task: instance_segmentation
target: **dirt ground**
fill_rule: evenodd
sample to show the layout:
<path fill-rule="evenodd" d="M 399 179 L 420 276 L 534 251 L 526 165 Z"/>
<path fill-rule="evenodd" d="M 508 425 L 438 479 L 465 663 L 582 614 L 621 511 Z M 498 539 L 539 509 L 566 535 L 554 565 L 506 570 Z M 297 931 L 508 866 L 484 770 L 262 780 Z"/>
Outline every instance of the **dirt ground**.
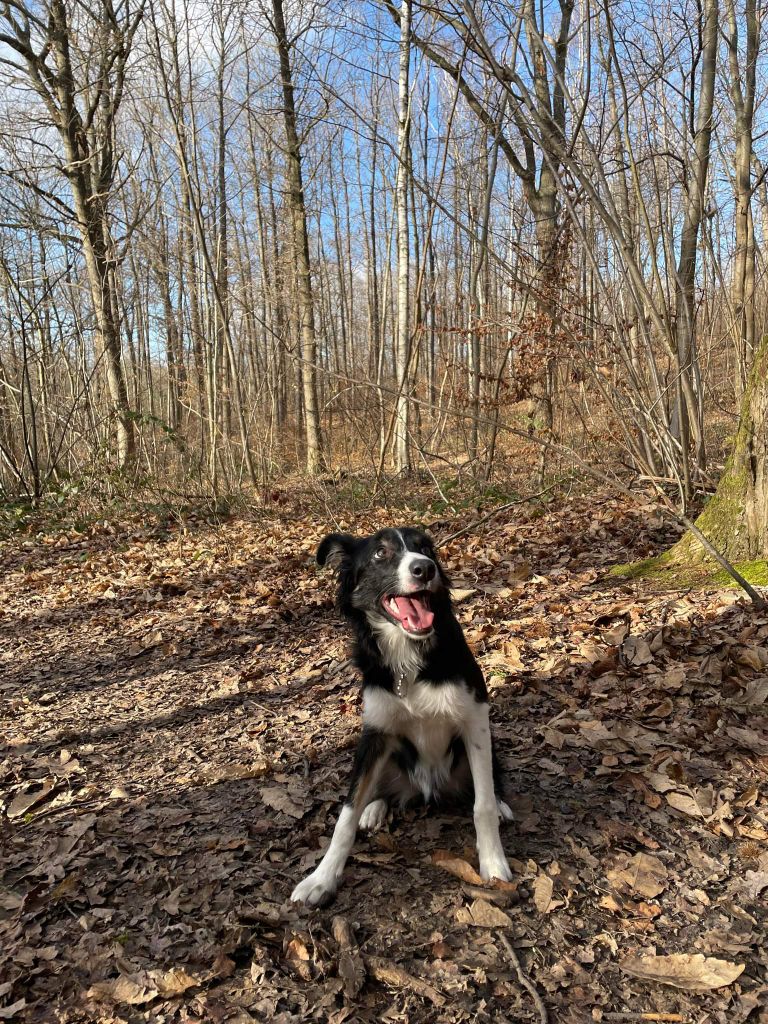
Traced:
<path fill-rule="evenodd" d="M 360 835 L 334 906 L 313 913 L 287 902 L 292 886 L 318 860 L 336 817 L 358 728 L 358 689 L 346 659 L 348 635 L 333 606 L 333 579 L 312 563 L 315 545 L 327 530 L 427 522 L 438 541 L 478 516 L 472 511 L 441 518 L 404 508 L 370 508 L 339 523 L 292 502 L 220 524 L 109 523 L 16 538 L 0 548 L 0 842 L 0 1020 L 77 1022 L 426 1021 L 597 1021 L 768 1022 L 768 622 L 733 591 L 666 592 L 607 576 L 609 565 L 658 552 L 673 538 L 652 508 L 594 494 L 538 509 L 523 504 L 441 549 L 454 580 L 458 614 L 492 687 L 492 716 L 516 820 L 502 831 L 516 881 L 504 890 L 482 886 L 474 876 L 472 817 L 450 808 L 398 813 L 378 835 Z"/>

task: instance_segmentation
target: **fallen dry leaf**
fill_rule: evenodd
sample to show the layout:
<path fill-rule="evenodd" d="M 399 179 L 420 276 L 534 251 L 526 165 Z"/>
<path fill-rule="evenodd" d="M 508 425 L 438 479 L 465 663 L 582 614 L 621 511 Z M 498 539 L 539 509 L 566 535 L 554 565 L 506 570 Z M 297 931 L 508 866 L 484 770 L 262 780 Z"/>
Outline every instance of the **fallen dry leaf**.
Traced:
<path fill-rule="evenodd" d="M 629 626 L 626 622 L 622 621 L 608 630 L 603 634 L 603 638 L 606 643 L 611 646 L 620 645 L 625 639 L 629 632 Z"/>
<path fill-rule="evenodd" d="M 498 648 L 482 659 L 483 663 L 491 669 L 498 668 L 506 672 L 511 673 L 522 671 L 525 667 L 521 659 L 519 648 L 511 641 L 500 644 Z"/>
<path fill-rule="evenodd" d="M 757 899 L 762 891 L 768 887 L 768 871 L 756 871 L 748 870 L 745 875 L 744 882 L 744 890 L 748 898 Z"/>
<path fill-rule="evenodd" d="M 744 972 L 745 965 L 705 956 L 701 954 L 688 954 L 678 953 L 664 956 L 650 955 L 624 958 L 619 964 L 624 972 L 641 979 L 695 992 L 703 992 L 729 985 Z"/>
<path fill-rule="evenodd" d="M 191 988 L 201 985 L 200 979 L 190 974 L 184 968 L 175 968 L 167 971 L 152 971 L 148 972 L 150 978 L 156 987 L 161 997 L 167 998 L 179 995 Z"/>
<path fill-rule="evenodd" d="M 654 659 L 650 646 L 647 641 L 641 638 L 633 636 L 628 636 L 624 641 L 621 647 L 621 652 L 628 665 L 639 667 L 652 663 Z"/>
<path fill-rule="evenodd" d="M 461 907 L 456 912 L 456 920 L 460 923 L 482 928 L 507 927 L 511 925 L 511 920 L 501 909 L 485 900 L 476 899 L 467 907 Z"/>
<path fill-rule="evenodd" d="M 674 791 L 666 793 L 667 802 L 676 809 L 692 817 L 705 817 L 704 812 L 694 797 L 690 795 Z"/>
<path fill-rule="evenodd" d="M 332 921 L 332 933 L 339 947 L 338 972 L 342 980 L 345 995 L 350 999 L 354 999 L 359 993 L 365 982 L 365 968 L 363 960 L 357 949 L 353 932 L 351 926 L 346 918 L 339 916 L 335 916 Z"/>
<path fill-rule="evenodd" d="M 483 885 L 484 883 L 482 878 L 469 862 L 453 855 L 449 851 L 439 849 L 433 853 L 431 859 L 433 863 L 454 875 L 463 881 L 475 885 Z"/>
<path fill-rule="evenodd" d="M 152 986 L 146 975 L 121 975 L 115 979 L 94 983 L 86 994 L 90 998 L 102 1001 L 108 1001 L 121 1005 L 140 1005 L 151 1001 L 158 997 L 159 993 L 158 989 Z"/>
<path fill-rule="evenodd" d="M 762 755 L 768 753 L 768 736 L 764 733 L 758 733 L 754 728 L 743 728 L 734 726 L 730 726 L 725 729 L 728 736 L 735 741 L 740 748 Z"/>
<path fill-rule="evenodd" d="M 544 873 L 540 873 L 536 879 L 533 889 L 533 898 L 534 904 L 540 913 L 548 913 L 551 904 L 554 886 L 552 878 Z"/>
<path fill-rule="evenodd" d="M 175 968 L 166 971 L 158 970 L 121 974 L 118 978 L 96 983 L 88 990 L 88 996 L 95 999 L 111 1001 L 117 1004 L 140 1005 L 150 1002 L 159 997 L 168 998 L 182 994 L 190 988 L 201 985 L 201 981 L 181 968 Z"/>
<path fill-rule="evenodd" d="M 31 789 L 16 795 L 9 804 L 6 813 L 9 818 L 16 818 L 25 814 L 48 797 L 54 788 L 56 779 L 48 778 L 40 782 L 36 782 Z"/>
<path fill-rule="evenodd" d="M 284 786 L 277 785 L 262 788 L 260 792 L 263 802 L 275 810 L 281 811 L 296 819 L 303 817 L 305 810 L 299 794 L 294 795 Z"/>
<path fill-rule="evenodd" d="M 312 972 L 309 961 L 311 960 L 310 953 L 302 936 L 294 934 L 288 943 L 285 949 L 285 960 L 298 976 L 305 981 L 312 981 Z"/>
<path fill-rule="evenodd" d="M 26 1006 L 26 998 L 21 998 L 15 1002 L 4 1007 L 0 1007 L 0 1019 L 5 1020 L 10 1020 Z"/>
<path fill-rule="evenodd" d="M 667 869 L 659 858 L 645 853 L 638 853 L 630 858 L 625 855 L 621 856 L 615 866 L 606 873 L 607 880 L 618 890 L 628 889 L 649 899 L 653 899 L 661 893 L 665 888 L 668 875 Z"/>

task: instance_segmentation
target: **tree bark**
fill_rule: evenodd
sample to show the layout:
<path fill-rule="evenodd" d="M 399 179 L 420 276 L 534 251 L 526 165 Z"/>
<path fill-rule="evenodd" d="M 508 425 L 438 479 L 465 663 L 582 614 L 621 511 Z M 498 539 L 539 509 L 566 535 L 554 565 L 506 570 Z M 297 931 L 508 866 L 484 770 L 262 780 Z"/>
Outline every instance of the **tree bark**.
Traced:
<path fill-rule="evenodd" d="M 286 170 L 288 189 L 287 199 L 291 215 L 297 288 L 296 296 L 302 357 L 302 386 L 303 390 L 307 472 L 311 474 L 319 473 L 323 464 L 323 447 L 318 407 L 316 362 L 317 354 L 308 234 L 302 171 L 302 158 L 297 126 L 289 42 L 284 17 L 283 0 L 272 0 L 273 18 L 272 26 L 278 50 L 283 98 L 283 113 L 286 137 Z"/>
<path fill-rule="evenodd" d="M 739 424 L 732 453 L 716 492 L 696 522 L 698 529 L 732 563 L 768 558 L 768 336 L 757 349 L 742 399 Z M 675 560 L 702 560 L 707 556 L 700 543 L 689 533 L 670 551 Z"/>
<path fill-rule="evenodd" d="M 728 0 L 726 7 L 729 34 L 727 38 L 730 79 L 729 87 L 734 110 L 735 149 L 734 160 L 734 211 L 736 243 L 731 290 L 734 323 L 732 330 L 735 350 L 734 387 L 737 399 L 740 399 L 744 388 L 755 339 L 754 287 L 755 283 L 755 248 L 751 206 L 752 194 L 751 169 L 759 29 L 755 0 L 746 0 L 744 11 L 746 46 L 744 80 L 742 84 L 739 62 L 739 44 L 738 21 L 733 0 Z"/>
<path fill-rule="evenodd" d="M 81 183 L 81 173 L 75 172 L 70 179 L 78 220 L 97 330 L 98 346 L 105 362 L 108 388 L 115 421 L 118 465 L 126 469 L 135 458 L 135 441 L 134 420 L 130 409 L 125 378 L 123 373 L 118 312 L 113 303 L 113 290 L 110 279 L 115 271 L 109 265 L 107 244 L 104 239 L 108 229 L 104 221 L 106 215 L 98 210 L 99 202 L 90 202 L 90 190 Z M 78 158 L 73 154 L 69 158 L 73 165 Z"/>
<path fill-rule="evenodd" d="M 409 81 L 411 10 L 411 0 L 403 0 L 400 11 L 400 46 L 398 114 L 398 162 L 396 182 L 397 234 L 397 323 L 395 357 L 398 390 L 395 435 L 395 468 L 398 473 L 410 472 L 409 416 L 410 412 L 409 389 L 410 336 L 409 331 L 409 250 L 408 195 L 410 102 Z"/>
<path fill-rule="evenodd" d="M 693 156 L 688 171 L 688 197 L 685 205 L 675 289 L 677 367 L 678 379 L 671 428 L 686 454 L 693 433 L 698 467 L 704 468 L 705 458 L 698 359 L 695 338 L 695 290 L 698 240 L 704 215 L 713 123 L 713 109 L 718 37 L 718 0 L 706 0 L 703 8 L 701 30 L 703 40 Z M 690 483 L 685 489 L 690 493 Z M 684 464 L 687 473 L 687 459 Z"/>

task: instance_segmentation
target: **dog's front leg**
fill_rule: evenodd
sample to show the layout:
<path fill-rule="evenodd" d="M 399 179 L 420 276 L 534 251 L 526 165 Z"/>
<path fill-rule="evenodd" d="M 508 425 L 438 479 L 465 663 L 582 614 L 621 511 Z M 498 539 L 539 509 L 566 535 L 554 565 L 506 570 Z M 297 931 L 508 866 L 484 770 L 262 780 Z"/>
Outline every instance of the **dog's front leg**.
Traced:
<path fill-rule="evenodd" d="M 312 906 L 320 906 L 330 901 L 335 893 L 353 844 L 361 814 L 373 795 L 383 766 L 392 749 L 390 738 L 383 733 L 365 727 L 356 752 L 348 797 L 343 806 L 336 824 L 329 847 L 316 869 L 296 886 L 291 896 L 292 901 L 305 903 Z"/>
<path fill-rule="evenodd" d="M 493 774 L 492 742 L 489 721 L 489 708 L 487 703 L 479 703 L 474 706 L 472 716 L 464 731 L 464 738 L 474 786 L 474 820 L 476 831 L 480 874 L 483 879 L 497 878 L 508 881 L 512 877 L 500 839 L 499 828 L 499 810 L 494 789 Z"/>

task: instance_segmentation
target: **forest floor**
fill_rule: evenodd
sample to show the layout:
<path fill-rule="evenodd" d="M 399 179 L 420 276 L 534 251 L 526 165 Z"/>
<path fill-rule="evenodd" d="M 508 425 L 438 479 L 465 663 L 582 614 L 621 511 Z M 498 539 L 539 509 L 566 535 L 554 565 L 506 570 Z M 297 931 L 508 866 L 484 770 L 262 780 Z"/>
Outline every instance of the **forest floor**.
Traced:
<path fill-rule="evenodd" d="M 438 541 L 479 516 L 474 510 L 436 516 L 417 503 L 350 511 L 341 523 L 297 495 L 214 526 L 194 517 L 158 525 L 138 517 L 15 537 L 0 547 L 0 843 L 0 1020 L 65 1022 L 440 1021 L 582 1022 L 643 1020 L 766 1024 L 768 1015 L 768 615 L 756 613 L 734 590 L 676 591 L 609 576 L 610 565 L 655 553 L 675 538 L 650 505 L 599 495 L 564 498 L 545 506 L 522 504 L 441 549 L 455 585 L 458 615 L 491 684 L 493 723 L 517 821 L 502 830 L 516 882 L 502 890 L 475 879 L 471 814 L 417 808 L 395 816 L 378 835 L 360 835 L 334 906 L 310 912 L 287 901 L 293 886 L 318 859 L 336 818 L 359 725 L 358 687 L 347 660 L 348 635 L 333 606 L 334 580 L 312 563 L 315 545 L 328 529 L 367 531 L 392 523 L 427 523 Z"/>

